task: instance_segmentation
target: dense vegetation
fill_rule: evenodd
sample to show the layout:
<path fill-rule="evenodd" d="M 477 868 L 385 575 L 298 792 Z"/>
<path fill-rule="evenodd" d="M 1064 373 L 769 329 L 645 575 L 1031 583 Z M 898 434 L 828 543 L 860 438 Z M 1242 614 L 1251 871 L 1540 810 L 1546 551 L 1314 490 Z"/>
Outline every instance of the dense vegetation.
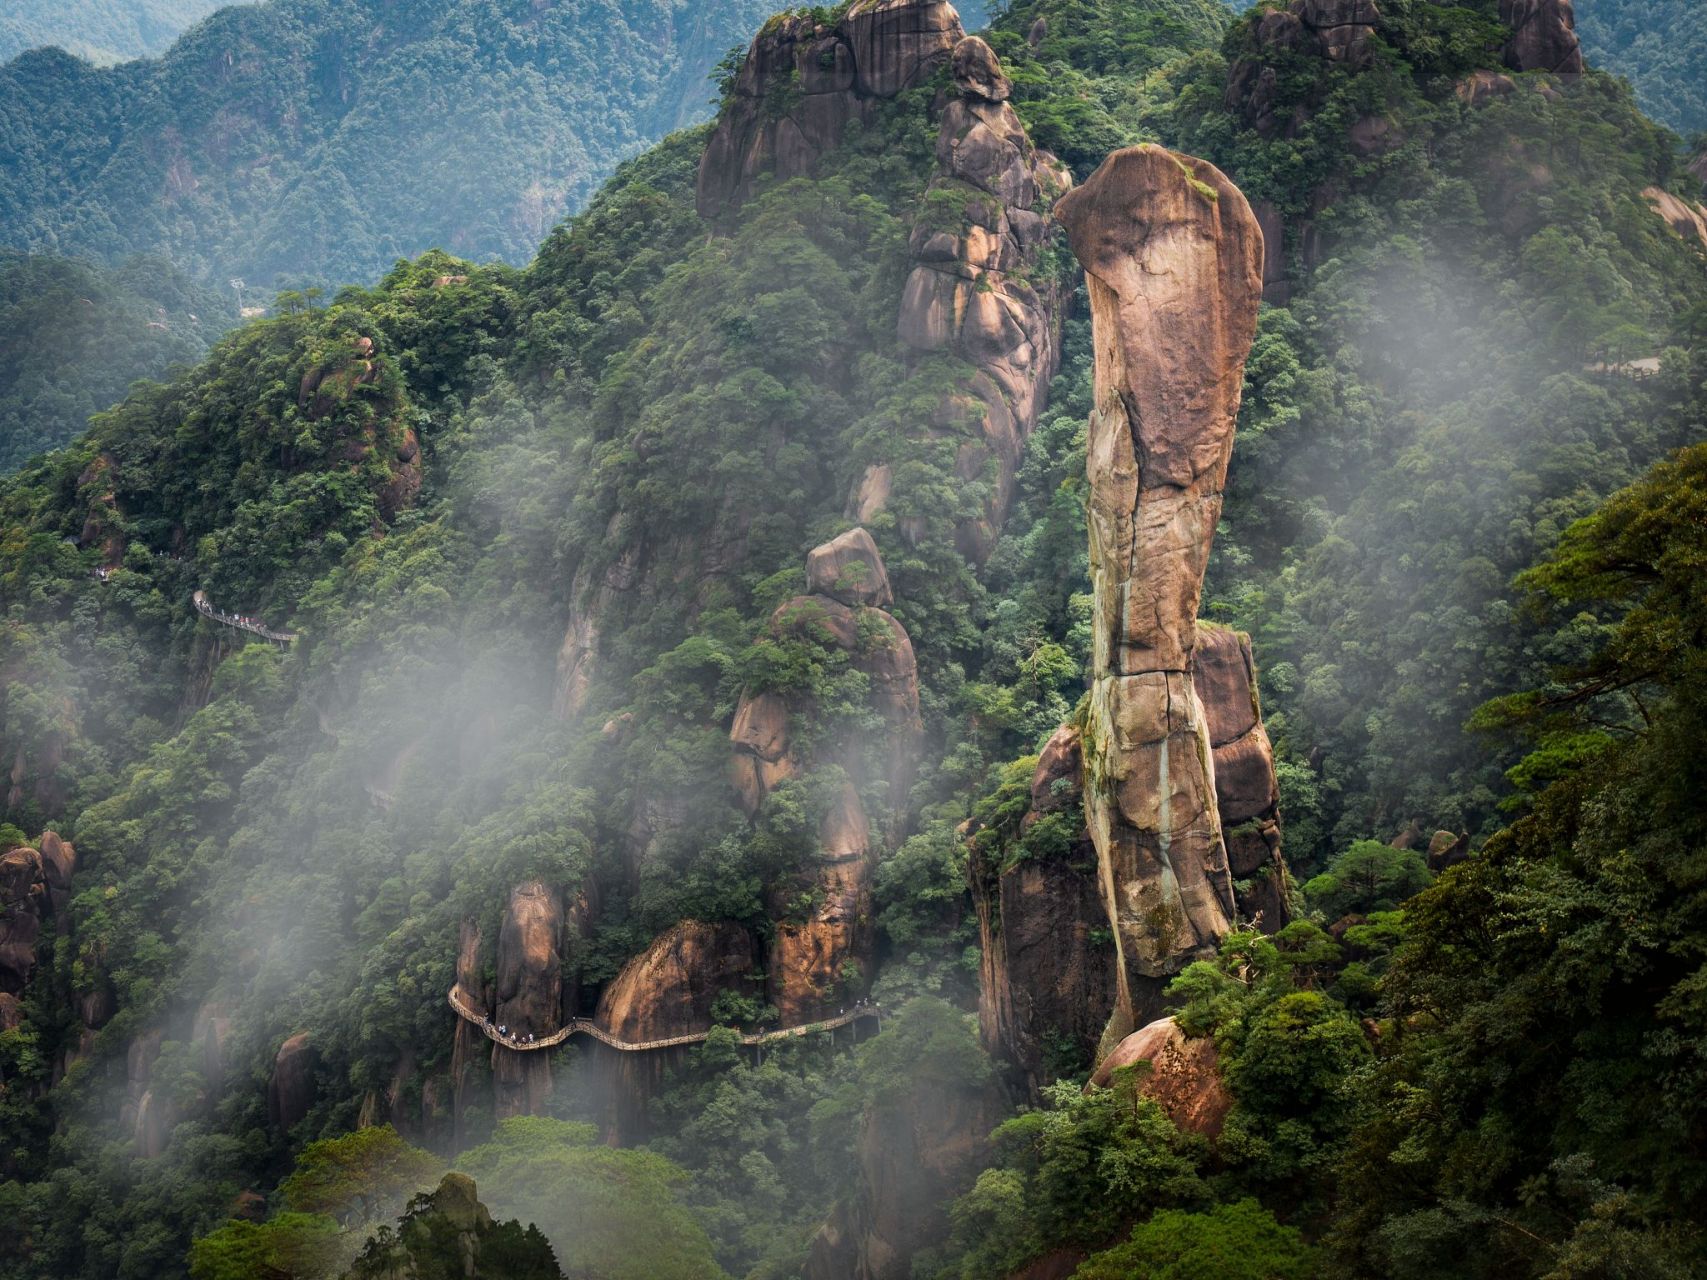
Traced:
<path fill-rule="evenodd" d="M 67 443 L 84 429 L 91 414 L 117 403 L 135 381 L 162 376 L 175 366 L 192 364 L 236 317 L 233 299 L 198 286 L 161 259 L 135 259 L 116 269 L 0 251 L 0 473 L 11 471 L 35 453 Z"/>
<path fill-rule="evenodd" d="M 1699 6 L 1683 0 L 1584 0 L 1576 6 L 1577 25 L 1587 54 L 1596 65 L 1631 80 L 1642 109 L 1654 119 L 1688 135 L 1707 130 L 1707 89 L 1700 71 L 1707 56 L 1707 26 Z"/>
<path fill-rule="evenodd" d="M 75 0 L 12 0 L 0 21 L 0 61 L 6 61 L 22 51 L 52 44 L 98 64 L 160 54 L 184 30 L 222 5 L 220 0 Z"/>
<path fill-rule="evenodd" d="M 372 281 L 402 258 L 436 246 L 477 261 L 527 261 L 556 220 L 585 201 L 619 160 L 708 111 L 707 73 L 730 46 L 744 40 L 770 10 L 766 0 L 704 6 L 640 0 L 536 4 L 529 0 L 407 0 L 378 9 L 354 0 L 273 0 L 221 11 L 156 59 L 98 70 L 54 49 L 30 53 L 0 68 L 0 243 L 16 249 L 114 261 L 153 252 L 223 289 L 229 276 L 245 279 L 267 299 L 275 287 Z"/>
<path fill-rule="evenodd" d="M 1000 544 L 979 568 L 952 536 L 984 496 L 956 476 L 954 441 L 917 432 L 962 368 L 904 361 L 893 336 L 910 226 L 931 164 L 933 83 L 887 104 L 808 180 L 769 185 L 712 236 L 692 208 L 701 133 L 681 133 L 624 167 L 523 271 L 432 254 L 328 301 L 301 292 L 0 487 L 0 742 L 23 760 L 5 821 L 74 836 L 81 858 L 68 933 L 45 932 L 21 1030 L 0 1034 L 0 1277 L 145 1277 L 252 1264 L 307 1278 L 354 1266 L 376 1224 L 409 1214 L 367 1257 L 378 1268 L 435 1230 L 409 1201 L 448 1165 L 474 1177 L 496 1216 L 537 1224 L 567 1275 L 788 1276 L 853 1171 L 862 1115 L 924 1089 L 985 1096 L 999 1078 L 966 1014 L 978 973 L 958 827 L 971 811 L 1022 795 L 1026 761 L 1077 700 L 1085 657 L 1083 424 L 1090 407 L 1088 326 L 1076 318 Z M 1023 117 L 1083 175 L 1111 145 L 1155 137 L 1212 158 L 1285 218 L 1293 299 L 1263 315 L 1207 608 L 1255 635 L 1303 917 L 1275 939 L 1238 932 L 1175 984 L 1181 1025 L 1214 1040 L 1234 1106 L 1217 1146 L 1178 1131 L 1127 1075 L 1086 1095 L 1070 1077 L 995 1128 L 991 1158 L 920 1274 L 983 1278 L 1059 1248 L 1086 1258 L 1083 1276 L 1684 1275 L 1700 1270 L 1699 965 L 1701 555 L 1707 270 L 1639 196 L 1650 183 L 1689 190 L 1676 144 L 1607 76 L 1466 105 L 1455 82 L 1498 58 L 1492 6 L 1389 2 L 1371 69 L 1299 60 L 1280 81 L 1293 135 L 1265 139 L 1224 98 L 1229 61 L 1253 52 L 1249 25 L 1184 0 L 1026 0 L 994 26 Z M 563 1050 L 548 1115 L 495 1125 L 485 1102 L 445 1119 L 449 987 L 463 918 L 496 933 L 507 888 L 530 876 L 598 889 L 597 923 L 569 954 L 565 976 L 595 988 L 660 929 L 688 917 L 764 926 L 770 892 L 802 862 L 838 775 L 808 770 L 747 824 L 724 782 L 731 708 L 744 687 L 807 695 L 823 736 L 861 729 L 865 678 L 829 645 L 767 642 L 764 620 L 801 585 L 803 552 L 837 530 L 848 486 L 875 457 L 897 462 L 892 507 L 873 521 L 920 664 L 928 748 L 908 832 L 878 872 L 879 998 L 899 1014 L 852 1055 L 806 1040 L 756 1058 L 720 1030 L 656 1090 L 637 1151 L 592 1141 L 615 1104 L 593 1056 Z M 605 611 L 606 652 L 579 722 L 550 714 L 555 660 L 576 581 L 638 581 Z M 318 1053 L 313 1104 L 290 1132 L 268 1122 L 262 1086 L 282 1037 L 307 1028 Z M 164 1033 L 146 1087 L 171 1118 L 158 1156 L 137 1157 L 128 1051 L 151 1028 Z M 193 588 L 301 635 L 289 652 L 218 635 L 185 607 Z M 1388 839 L 1409 825 L 1475 833 L 1479 856 L 1439 878 Z M 742 533 L 712 576 L 680 572 L 734 520 Z M 232 1022 L 216 1072 L 195 1028 L 221 1010 Z M 1662 367 L 1646 381 L 1590 367 L 1651 354 Z M 1379 115 L 1388 142 L 1356 150 L 1348 126 Z M 431 1156 L 361 1122 L 386 1110 Z M 79 1008 L 112 1006 L 84 1053 Z M 759 1013 L 732 995 L 718 1016 L 742 1024 Z M 242 1191 L 271 1194 L 227 1224 Z"/>

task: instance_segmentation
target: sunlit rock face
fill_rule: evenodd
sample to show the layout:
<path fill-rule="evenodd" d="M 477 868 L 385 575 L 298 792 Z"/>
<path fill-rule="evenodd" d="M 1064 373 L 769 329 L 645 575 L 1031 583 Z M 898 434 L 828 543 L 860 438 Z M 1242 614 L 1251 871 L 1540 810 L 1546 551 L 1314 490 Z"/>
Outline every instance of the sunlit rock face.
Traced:
<path fill-rule="evenodd" d="M 1263 236 L 1248 203 L 1233 183 L 1209 164 L 1147 145 L 1118 152 L 1055 210 L 1088 277 L 1095 350 L 1095 398 L 1087 449 L 1095 630 L 1092 688 L 1084 728 L 1085 807 L 1117 953 L 1117 1002 L 1109 1033 L 1128 1034 L 1155 1007 L 1161 985 L 1185 964 L 1211 950 L 1234 923 L 1237 910 L 1219 816 L 1210 725 L 1191 675 L 1202 581 L 1219 514 L 1248 354 L 1262 293 Z"/>
<path fill-rule="evenodd" d="M 1543 71 L 1566 75 L 1582 74 L 1584 67 L 1571 0 L 1501 0 L 1499 8 L 1501 18 L 1512 30 L 1504 51 L 1505 64 L 1516 71 Z"/>
<path fill-rule="evenodd" d="M 1099 1066 L 1091 1081 L 1091 1087 L 1108 1087 L 1115 1082 L 1117 1071 L 1142 1065 L 1138 1091 L 1156 1102 L 1181 1130 L 1213 1139 L 1219 1136 L 1234 1103 L 1220 1076 L 1218 1054 L 1210 1037 L 1188 1038 L 1172 1018 L 1163 1018 L 1125 1037 Z"/>

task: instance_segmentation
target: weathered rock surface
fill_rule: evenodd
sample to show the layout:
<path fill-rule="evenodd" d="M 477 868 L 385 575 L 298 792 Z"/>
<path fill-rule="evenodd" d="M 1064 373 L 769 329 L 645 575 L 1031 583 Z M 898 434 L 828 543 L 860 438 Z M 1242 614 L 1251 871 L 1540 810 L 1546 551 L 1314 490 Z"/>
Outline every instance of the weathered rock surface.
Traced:
<path fill-rule="evenodd" d="M 1251 48 L 1230 67 L 1225 104 L 1241 112 L 1247 122 L 1268 137 L 1303 124 L 1300 118 L 1282 118 L 1275 112 L 1281 85 L 1282 65 L 1287 55 L 1305 55 L 1360 68 L 1369 65 L 1374 55 L 1374 38 L 1381 15 L 1374 0 L 1295 0 L 1286 8 L 1261 11 L 1253 20 L 1250 30 Z"/>
<path fill-rule="evenodd" d="M 537 879 L 513 888 L 498 939 L 494 1021 L 517 1035 L 547 1036 L 558 1030 L 563 1018 L 562 955 L 565 916 L 561 893 Z M 497 1115 L 539 1114 L 553 1088 L 549 1053 L 520 1052 L 493 1044 L 492 1067 Z"/>
<path fill-rule="evenodd" d="M 1261 718 L 1255 667 L 1248 635 L 1200 623 L 1192 673 L 1193 684 L 1204 708 L 1213 756 L 1217 804 L 1239 915 L 1272 935 L 1291 919 L 1287 871 L 1280 849 L 1279 793 L 1271 744 Z"/>
<path fill-rule="evenodd" d="M 965 359 L 977 371 L 938 408 L 932 430 L 960 437 L 956 468 L 969 483 L 991 473 L 994 482 L 982 519 L 966 523 L 956 534 L 961 552 L 977 562 L 988 556 L 1008 507 L 1020 455 L 1041 410 L 1059 360 L 1059 322 L 1065 302 L 1057 283 L 1036 273 L 1039 256 L 1054 234 L 1048 208 L 1054 197 L 1071 186 L 1071 174 L 1048 153 L 1036 150 L 1006 99 L 1012 90 L 993 51 L 978 37 L 966 37 L 955 46 L 953 61 L 956 95 L 943 109 L 936 150 L 937 168 L 909 243 L 915 265 L 907 281 L 898 320 L 898 335 L 905 346 L 920 355 L 946 351 Z M 883 505 L 866 497 L 870 470 L 853 504 L 872 514 Z"/>
<path fill-rule="evenodd" d="M 1455 865 L 1468 859 L 1470 852 L 1470 837 L 1468 833 L 1456 834 L 1450 831 L 1442 830 L 1435 833 L 1430 842 L 1427 852 L 1428 865 L 1431 871 L 1437 875 Z"/>
<path fill-rule="evenodd" d="M 830 597 L 846 606 L 888 608 L 894 600 L 886 570 L 875 542 L 863 527 L 855 527 L 810 552 L 807 558 L 808 593 Z"/>
<path fill-rule="evenodd" d="M 1236 910 L 1218 810 L 1208 722 L 1190 674 L 1197 641 L 1196 614 L 1231 451 L 1243 375 L 1262 292 L 1262 234 L 1243 194 L 1213 166 L 1151 146 L 1120 150 L 1056 208 L 1088 277 L 1095 349 L 1095 397 L 1087 453 L 1095 639 L 1085 749 L 1086 809 L 1117 947 L 1117 1007 L 1110 1029 L 1125 1035 L 1166 977 L 1206 951 L 1231 927 Z"/>
<path fill-rule="evenodd" d="M 1504 51 L 1505 65 L 1517 71 L 1541 71 L 1567 75 L 1581 74 L 1585 68 L 1576 31 L 1572 0 L 1500 0 L 1500 17 L 1512 30 Z"/>
<path fill-rule="evenodd" d="M 269 1119 L 278 1129 L 287 1132 L 307 1115 L 315 1100 L 316 1088 L 314 1075 L 318 1059 L 309 1032 L 300 1032 L 286 1039 L 277 1052 L 267 1089 L 267 1104 Z"/>
<path fill-rule="evenodd" d="M 1516 83 L 1511 77 L 1489 70 L 1478 70 L 1473 72 L 1456 86 L 1455 92 L 1458 99 L 1468 106 L 1475 107 L 1499 97 L 1503 97 L 1515 91 Z"/>
<path fill-rule="evenodd" d="M 718 994 L 727 989 L 751 993 L 750 977 L 760 966 L 750 933 L 736 924 L 683 921 L 655 939 L 644 952 L 630 960 L 602 993 L 595 1018 L 599 1025 L 623 1041 L 640 1043 L 702 1032 L 712 1026 L 711 1007 Z"/>
<path fill-rule="evenodd" d="M 1208 1037 L 1188 1038 L 1171 1017 L 1150 1024 L 1125 1038 L 1100 1064 L 1091 1081 L 1091 1087 L 1108 1087 L 1116 1071 L 1142 1063 L 1150 1064 L 1139 1085 L 1140 1093 L 1156 1101 L 1180 1129 L 1212 1139 L 1218 1137 L 1234 1102 L 1221 1080 L 1215 1043 Z"/>
<path fill-rule="evenodd" d="M 751 46 L 700 165 L 697 195 L 700 214 L 712 218 L 749 198 L 759 180 L 769 174 L 780 180 L 812 174 L 820 157 L 840 143 L 850 122 L 867 119 L 874 104 L 923 82 L 933 69 L 949 59 L 964 33 L 954 8 L 943 0 L 856 0 L 842 19 L 832 25 L 817 21 L 811 14 L 781 15 L 767 23 Z"/>
<path fill-rule="evenodd" d="M 21 998 L 37 964 L 37 946 L 45 922 L 58 916 L 60 931 L 64 931 L 76 856 L 75 848 L 52 831 L 43 832 L 38 848 L 23 846 L 0 853 L 0 992 Z M 102 1001 L 88 1009 L 85 1024 L 98 1028 L 113 1013 Z M 98 994 L 107 994 L 103 984 Z"/>
<path fill-rule="evenodd" d="M 906 629 L 886 611 L 857 603 L 893 600 L 886 571 L 874 539 L 861 527 L 812 550 L 807 561 L 809 586 L 826 594 L 795 597 L 774 612 L 769 631 L 776 638 L 806 638 L 842 651 L 869 678 L 871 704 L 885 723 L 879 740 L 843 739 L 813 760 L 800 760 L 791 747 L 790 717 L 814 712 L 768 690 L 743 694 L 731 730 L 731 779 L 749 816 L 757 815 L 774 786 L 812 766 L 835 764 L 846 777 L 820 824 L 817 859 L 771 888 L 776 927 L 768 962 L 770 996 L 786 1026 L 813 1021 L 862 990 L 872 954 L 871 879 L 879 843 L 897 832 L 916 763 L 921 732 L 916 662 Z M 886 800 L 879 836 L 861 798 L 862 786 L 882 778 Z"/>
<path fill-rule="evenodd" d="M 1707 210 L 1657 186 L 1650 186 L 1641 193 L 1657 215 L 1669 225 L 1673 231 L 1698 250 L 1707 251 Z"/>

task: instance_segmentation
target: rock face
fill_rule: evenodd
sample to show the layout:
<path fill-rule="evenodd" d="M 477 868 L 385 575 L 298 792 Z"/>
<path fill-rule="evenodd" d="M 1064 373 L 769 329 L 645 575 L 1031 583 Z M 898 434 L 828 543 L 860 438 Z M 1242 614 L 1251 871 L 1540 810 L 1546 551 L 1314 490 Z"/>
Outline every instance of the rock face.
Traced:
<path fill-rule="evenodd" d="M 1657 186 L 1651 186 L 1641 193 L 1657 215 L 1683 239 L 1699 250 L 1707 252 L 1707 209 L 1687 201 Z"/>
<path fill-rule="evenodd" d="M 1512 30 L 1504 51 L 1505 65 L 1517 71 L 1540 71 L 1566 75 L 1582 74 L 1584 67 L 1571 0 L 1500 0 L 1500 17 Z"/>
<path fill-rule="evenodd" d="M 956 95 L 943 109 L 936 150 L 937 168 L 909 242 L 914 264 L 902 301 L 897 332 L 904 345 L 921 356 L 945 351 L 964 359 L 975 370 L 938 410 L 934 430 L 960 436 L 956 464 L 961 478 L 969 483 L 989 474 L 994 483 L 982 517 L 956 532 L 960 551 L 975 562 L 987 557 L 1008 507 L 1021 452 L 1041 410 L 1059 359 L 1059 319 L 1065 302 L 1058 286 L 1035 270 L 1054 229 L 1047 210 L 1054 197 L 1071 187 L 1071 174 L 1048 153 L 1036 150 L 1006 99 L 1012 90 L 993 51 L 978 37 L 966 37 L 955 46 L 952 59 Z M 872 499 L 869 470 L 851 504 L 868 520 L 888 498 Z"/>
<path fill-rule="evenodd" d="M 529 881 L 512 889 L 498 941 L 494 1021 L 514 1033 L 547 1036 L 559 1029 L 563 1015 L 561 967 L 565 916 L 561 893 L 540 881 Z M 496 1112 L 500 1117 L 541 1112 L 553 1086 L 549 1053 L 519 1052 L 494 1044 L 491 1052 Z"/>
<path fill-rule="evenodd" d="M 0 993 L 21 998 L 36 966 L 37 945 L 45 921 L 57 916 L 63 930 L 76 858 L 75 848 L 52 831 L 44 832 L 37 848 L 22 846 L 0 854 Z M 96 1018 L 90 1025 L 98 1027 L 112 1011 L 93 1007 L 88 1012 Z"/>
<path fill-rule="evenodd" d="M 1232 924 L 1236 909 L 1219 815 L 1209 723 L 1190 674 L 1197 643 L 1196 613 L 1231 452 L 1243 376 L 1262 293 L 1262 233 L 1243 194 L 1213 166 L 1148 145 L 1118 152 L 1056 208 L 1089 281 L 1095 352 L 1095 398 L 1087 450 L 1095 638 L 1092 687 L 1085 727 L 1085 806 L 1117 953 L 1117 1002 L 1110 1029 L 1124 1036 L 1153 1008 L 1167 976 L 1213 947 Z"/>
<path fill-rule="evenodd" d="M 318 1057 L 308 1032 L 302 1032 L 289 1037 L 278 1050 L 267 1088 L 268 1117 L 278 1129 L 287 1133 L 306 1116 L 314 1102 L 316 1090 L 314 1075 Z"/>
<path fill-rule="evenodd" d="M 1108 1087 L 1116 1071 L 1142 1063 L 1150 1064 L 1138 1087 L 1141 1093 L 1157 1102 L 1179 1129 L 1213 1139 L 1219 1136 L 1234 1102 L 1221 1080 L 1217 1053 L 1211 1038 L 1188 1038 L 1172 1018 L 1163 1018 L 1126 1037 L 1100 1064 L 1089 1087 Z"/>
<path fill-rule="evenodd" d="M 1270 934 L 1280 931 L 1291 919 L 1287 871 L 1280 849 L 1279 794 L 1271 743 L 1262 722 L 1254 662 L 1248 635 L 1200 623 L 1192 673 L 1193 684 L 1204 709 L 1212 750 L 1218 811 L 1240 917 Z"/>
<path fill-rule="evenodd" d="M 1293 0 L 1287 8 L 1264 10 L 1254 17 L 1249 28 L 1250 47 L 1230 67 L 1226 105 L 1240 111 L 1248 123 L 1270 137 L 1303 121 L 1279 116 L 1275 108 L 1284 72 L 1283 64 L 1290 57 L 1305 55 L 1360 68 L 1369 65 L 1374 55 L 1374 38 L 1381 15 L 1374 0 Z"/>
<path fill-rule="evenodd" d="M 876 604 L 893 602 L 887 573 L 874 540 L 858 527 L 811 551 L 807 561 L 809 587 L 821 594 L 796 597 L 775 610 L 768 629 L 775 640 L 805 639 L 841 651 L 869 678 L 871 703 L 885 726 L 877 742 L 853 734 L 803 760 L 793 747 L 791 723 L 797 716 L 809 721 L 815 709 L 771 691 L 748 691 L 739 702 L 731 730 L 731 779 L 749 816 L 756 816 L 777 784 L 816 767 L 837 766 L 843 777 L 821 820 L 816 861 L 773 888 L 771 905 L 777 922 L 768 962 L 770 996 L 786 1026 L 815 1020 L 862 990 L 873 947 L 871 880 L 879 843 L 897 833 L 916 762 L 921 732 L 916 663 L 906 628 Z M 874 786 L 885 799 L 876 837 L 861 792 Z"/>
<path fill-rule="evenodd" d="M 867 119 L 874 104 L 918 85 L 951 56 L 963 33 L 956 10 L 944 0 L 857 0 L 834 25 L 819 22 L 810 14 L 781 15 L 767 23 L 751 45 L 700 165 L 697 198 L 701 216 L 714 217 L 748 199 L 761 176 L 772 175 L 779 180 L 811 174 L 820 156 L 840 143 L 849 122 Z"/>

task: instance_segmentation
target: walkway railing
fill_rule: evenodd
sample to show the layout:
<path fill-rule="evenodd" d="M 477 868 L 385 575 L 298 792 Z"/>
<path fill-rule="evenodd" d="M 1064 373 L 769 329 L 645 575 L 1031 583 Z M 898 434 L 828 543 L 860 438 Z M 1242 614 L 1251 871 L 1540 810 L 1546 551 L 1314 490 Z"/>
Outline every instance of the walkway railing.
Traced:
<path fill-rule="evenodd" d="M 276 643 L 290 644 L 298 638 L 295 634 L 274 631 L 258 621 L 226 613 L 212 604 L 203 590 L 197 590 L 191 598 L 198 613 L 223 625 L 247 632 Z"/>
<path fill-rule="evenodd" d="M 551 1049 L 578 1035 L 586 1035 L 614 1049 L 625 1052 L 646 1052 L 706 1042 L 712 1032 L 706 1031 L 644 1042 L 623 1041 L 589 1019 L 574 1018 L 550 1035 L 524 1043 L 512 1035 L 503 1035 L 486 1015 L 468 1007 L 458 986 L 452 986 L 447 1001 L 458 1016 L 480 1028 L 487 1038 L 508 1049 L 524 1052 Z M 881 1013 L 876 1006 L 860 1005 L 833 1018 L 784 1029 L 739 1035 L 739 1043 L 745 1046 L 760 1046 L 842 1028 L 863 1019 L 879 1019 Z"/>

